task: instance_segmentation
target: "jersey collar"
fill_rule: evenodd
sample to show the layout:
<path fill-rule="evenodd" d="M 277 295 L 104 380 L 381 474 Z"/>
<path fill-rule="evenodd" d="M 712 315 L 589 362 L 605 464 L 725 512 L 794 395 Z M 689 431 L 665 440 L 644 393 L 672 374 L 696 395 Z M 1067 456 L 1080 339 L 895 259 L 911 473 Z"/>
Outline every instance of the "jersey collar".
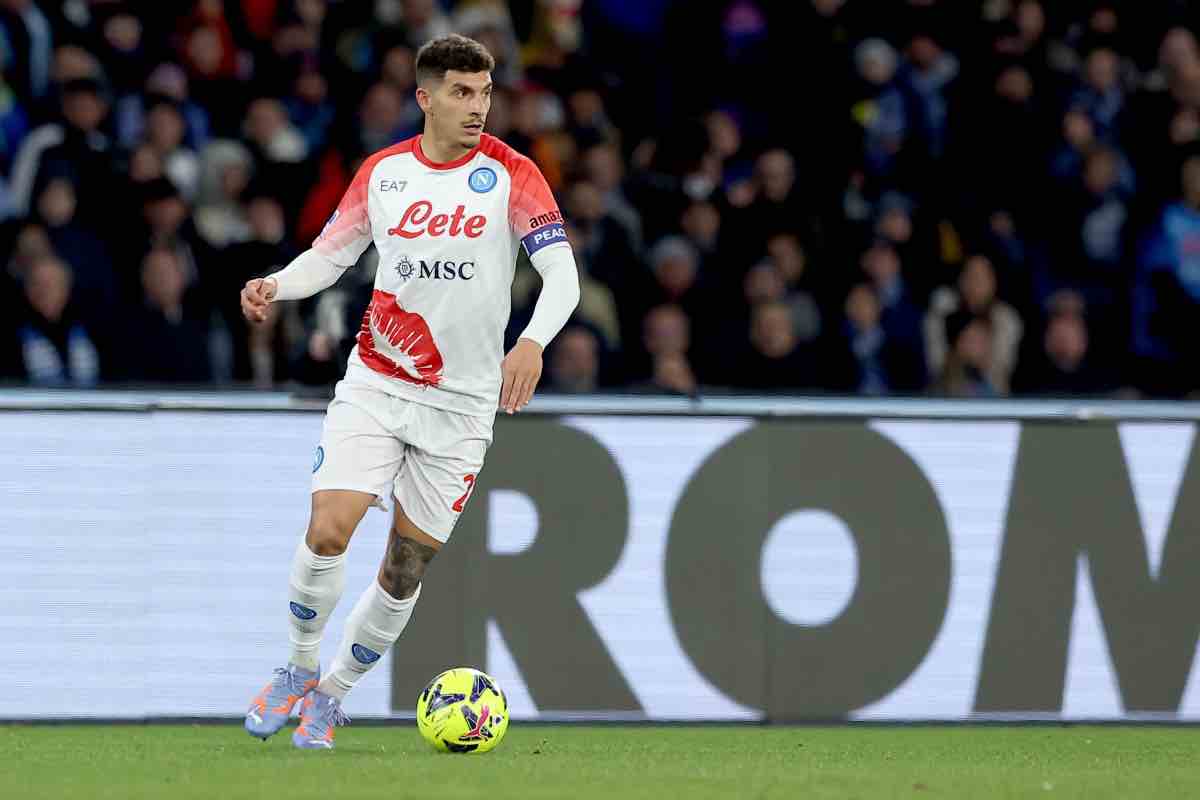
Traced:
<path fill-rule="evenodd" d="M 425 155 L 421 147 L 422 134 L 417 134 L 412 151 L 415 157 L 422 164 L 430 168 L 438 170 L 448 170 L 463 166 L 469 162 L 480 150 L 480 144 L 462 156 L 452 161 L 441 163 L 434 162 Z"/>

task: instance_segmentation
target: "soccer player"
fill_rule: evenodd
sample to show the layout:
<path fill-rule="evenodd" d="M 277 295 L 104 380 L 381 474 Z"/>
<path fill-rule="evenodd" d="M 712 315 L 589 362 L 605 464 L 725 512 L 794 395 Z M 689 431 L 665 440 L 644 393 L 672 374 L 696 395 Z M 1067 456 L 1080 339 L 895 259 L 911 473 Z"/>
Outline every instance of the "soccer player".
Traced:
<path fill-rule="evenodd" d="M 342 699 L 400 636 L 413 610 L 427 566 L 448 539 L 469 498 L 491 439 L 497 407 L 511 414 L 527 405 L 542 372 L 542 350 L 566 322 L 579 300 L 578 273 L 555 200 L 537 166 L 483 130 L 491 100 L 493 59 L 481 43 L 453 34 L 427 43 L 418 51 L 416 96 L 425 116 L 424 133 L 368 156 L 313 246 L 278 273 L 248 282 L 240 294 L 243 313 L 252 323 L 264 321 L 270 302 L 308 297 L 332 285 L 373 241 L 380 254 L 374 290 L 346 370 L 327 411 L 313 469 L 311 519 L 291 563 L 288 602 L 291 650 L 288 662 L 253 699 L 244 721 L 248 733 L 265 739 L 282 728 L 298 701 L 301 720 L 291 740 L 299 748 L 333 748 L 334 726 L 348 721 L 340 709 Z M 378 574 L 348 616 L 339 648 L 327 674 L 320 673 L 319 650 L 323 629 L 343 590 L 345 551 L 359 522 L 372 505 L 380 506 L 390 493 L 395 499 L 389 542 Z M 501 358 L 518 247 L 523 247 L 544 281 L 531 321 L 509 353 Z"/>

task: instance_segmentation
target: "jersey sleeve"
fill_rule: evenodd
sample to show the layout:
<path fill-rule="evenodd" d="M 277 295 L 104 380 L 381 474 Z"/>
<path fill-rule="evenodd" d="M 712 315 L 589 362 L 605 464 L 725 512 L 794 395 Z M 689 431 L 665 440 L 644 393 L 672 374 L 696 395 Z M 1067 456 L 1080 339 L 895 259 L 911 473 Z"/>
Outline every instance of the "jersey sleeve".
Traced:
<path fill-rule="evenodd" d="M 337 265 L 347 267 L 352 266 L 371 243 L 373 238 L 368 207 L 368 190 L 370 175 L 375 165 L 375 159 L 368 159 L 358 170 L 337 207 L 312 245 L 313 249 Z"/>
<path fill-rule="evenodd" d="M 509 202 L 509 223 L 515 237 L 519 239 L 530 258 L 544 248 L 560 244 L 567 245 L 567 237 L 563 225 L 563 218 L 551 191 L 543 175 L 533 162 L 524 158 L 514 164 Z"/>

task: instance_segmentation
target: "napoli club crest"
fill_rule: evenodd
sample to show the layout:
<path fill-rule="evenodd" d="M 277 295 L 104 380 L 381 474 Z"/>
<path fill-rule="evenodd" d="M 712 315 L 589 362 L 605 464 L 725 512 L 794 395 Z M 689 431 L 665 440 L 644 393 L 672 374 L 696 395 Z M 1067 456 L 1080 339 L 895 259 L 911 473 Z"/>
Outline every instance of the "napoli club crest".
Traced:
<path fill-rule="evenodd" d="M 481 167 L 474 170 L 470 175 L 468 179 L 468 183 L 471 189 L 478 193 L 485 193 L 494 188 L 497 182 L 497 177 L 495 171 L 488 167 Z"/>
<path fill-rule="evenodd" d="M 401 280 L 406 281 L 414 274 L 414 267 L 411 261 L 406 256 L 402 256 L 395 265 L 395 269 Z"/>

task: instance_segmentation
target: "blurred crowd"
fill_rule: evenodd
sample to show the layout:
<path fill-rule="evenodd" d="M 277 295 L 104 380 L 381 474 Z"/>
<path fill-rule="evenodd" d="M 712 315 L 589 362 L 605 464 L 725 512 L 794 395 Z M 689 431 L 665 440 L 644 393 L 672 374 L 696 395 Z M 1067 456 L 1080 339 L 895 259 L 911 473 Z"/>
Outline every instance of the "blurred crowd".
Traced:
<path fill-rule="evenodd" d="M 831 392 L 855 394 L 1187 396 L 1200 389 L 1200 345 L 1187 320 L 1200 318 L 1200 6 L 1181 0 L 420 0 L 180 0 L 173 2 L 0 0 L 0 379 L 44 386 L 123 384 L 251 385 L 327 390 L 342 372 L 374 279 L 374 248 L 331 289 L 306 301 L 276 304 L 266 325 L 246 326 L 237 295 L 245 280 L 275 271 L 310 245 L 366 154 L 421 131 L 422 116 L 414 98 L 414 53 L 426 40 L 453 31 L 484 41 L 498 61 L 488 130 L 538 162 L 559 200 L 582 275 L 581 306 L 547 353 L 543 387 L 563 392 Z M 530 316 L 539 280 L 527 263 L 518 263 L 509 344 Z"/>

